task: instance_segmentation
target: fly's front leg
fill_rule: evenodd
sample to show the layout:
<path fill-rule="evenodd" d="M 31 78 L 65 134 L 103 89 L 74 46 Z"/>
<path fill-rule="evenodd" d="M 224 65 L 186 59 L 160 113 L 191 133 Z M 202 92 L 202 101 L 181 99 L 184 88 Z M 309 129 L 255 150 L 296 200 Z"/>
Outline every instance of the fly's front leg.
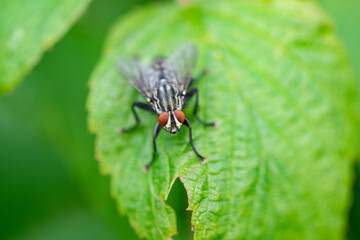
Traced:
<path fill-rule="evenodd" d="M 191 125 L 188 119 L 186 117 L 185 120 L 183 124 L 186 125 L 189 129 L 189 139 L 192 147 L 197 156 L 200 158 L 200 162 L 203 163 L 204 163 L 208 160 L 207 159 L 203 157 L 203 156 L 199 154 L 194 145 L 192 137 L 192 132 Z"/>
<path fill-rule="evenodd" d="M 193 88 L 185 95 L 184 102 L 184 106 L 186 106 L 186 105 L 191 98 L 195 95 L 196 95 L 196 99 L 194 111 L 193 113 L 197 120 L 202 124 L 206 126 L 215 126 L 215 123 L 213 122 L 206 122 L 199 118 L 198 114 L 197 116 L 198 106 L 199 99 L 198 94 L 198 90 L 197 88 Z"/>
<path fill-rule="evenodd" d="M 144 167 L 144 171 L 147 172 L 154 161 L 155 157 L 156 157 L 157 149 L 156 142 L 157 136 L 158 136 L 161 129 L 161 125 L 157 122 L 154 129 L 153 136 L 153 153 L 152 158 L 148 164 Z"/>
<path fill-rule="evenodd" d="M 132 111 L 135 118 L 136 122 L 133 126 L 127 128 L 123 128 L 118 132 L 123 133 L 125 133 L 133 130 L 140 124 L 140 120 L 135 110 L 135 107 L 137 107 L 144 110 L 154 113 L 154 110 L 153 110 L 151 105 L 146 103 L 138 102 L 137 101 L 132 103 Z"/>

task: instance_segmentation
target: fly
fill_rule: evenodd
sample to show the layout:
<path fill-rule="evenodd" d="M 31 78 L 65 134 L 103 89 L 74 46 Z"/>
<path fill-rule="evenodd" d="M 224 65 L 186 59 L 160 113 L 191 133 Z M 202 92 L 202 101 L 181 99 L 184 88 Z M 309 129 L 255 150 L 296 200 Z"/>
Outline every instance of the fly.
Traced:
<path fill-rule="evenodd" d="M 156 58 L 150 66 L 145 66 L 142 62 L 137 59 L 118 59 L 116 62 L 117 69 L 124 78 L 145 97 L 147 103 L 140 102 L 136 101 L 132 103 L 132 111 L 136 121 L 134 125 L 130 127 L 121 129 L 121 133 L 125 133 L 134 129 L 140 124 L 140 120 L 134 108 L 139 108 L 154 113 L 158 115 L 158 121 L 155 126 L 153 134 L 153 153 L 152 158 L 144 168 L 147 171 L 154 161 L 157 151 L 156 140 L 162 127 L 172 135 L 178 132 L 183 124 L 189 128 L 189 137 L 190 143 L 195 153 L 200 159 L 202 163 L 206 162 L 206 158 L 199 154 L 194 145 L 192 137 L 192 131 L 190 122 L 185 116 L 182 110 L 194 95 L 196 99 L 195 107 L 193 113 L 197 120 L 202 124 L 208 126 L 215 126 L 215 124 L 205 122 L 199 118 L 197 114 L 198 108 L 198 88 L 193 88 L 188 90 L 191 85 L 207 73 L 203 71 L 198 78 L 192 78 L 192 72 L 195 66 L 197 58 L 197 48 L 192 44 L 184 44 L 177 49 L 169 58 L 160 57 Z"/>

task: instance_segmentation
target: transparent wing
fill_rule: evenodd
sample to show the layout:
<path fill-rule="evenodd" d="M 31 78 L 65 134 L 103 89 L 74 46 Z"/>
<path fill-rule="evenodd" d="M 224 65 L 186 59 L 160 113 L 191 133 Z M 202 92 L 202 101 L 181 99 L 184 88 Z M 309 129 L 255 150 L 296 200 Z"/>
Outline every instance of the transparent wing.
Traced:
<path fill-rule="evenodd" d="M 152 98 L 152 90 L 149 83 L 146 73 L 147 68 L 139 60 L 135 59 L 117 59 L 116 62 L 116 66 L 121 75 L 135 88 L 146 98 Z"/>
<path fill-rule="evenodd" d="M 191 76 L 197 60 L 197 49 L 195 45 L 193 44 L 188 43 L 188 44 L 181 45 L 171 56 L 168 61 L 173 67 L 175 71 L 176 77 L 180 92 L 186 91 L 188 87 L 191 80 Z"/>

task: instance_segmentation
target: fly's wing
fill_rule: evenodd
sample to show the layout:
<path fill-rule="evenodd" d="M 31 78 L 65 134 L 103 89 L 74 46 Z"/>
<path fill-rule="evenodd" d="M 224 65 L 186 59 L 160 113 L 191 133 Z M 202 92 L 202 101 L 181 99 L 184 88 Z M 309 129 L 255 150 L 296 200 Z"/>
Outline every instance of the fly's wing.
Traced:
<path fill-rule="evenodd" d="M 195 45 L 191 44 L 184 44 L 179 47 L 172 55 L 168 60 L 175 70 L 176 78 L 180 92 L 185 92 L 187 89 L 191 80 L 191 78 L 192 72 L 195 66 L 197 58 L 197 49 Z"/>
<path fill-rule="evenodd" d="M 152 90 L 149 83 L 148 78 L 146 73 L 147 69 L 139 60 L 135 59 L 117 59 L 116 62 L 116 66 L 121 75 L 135 88 L 142 94 L 145 98 L 150 99 L 152 98 Z"/>

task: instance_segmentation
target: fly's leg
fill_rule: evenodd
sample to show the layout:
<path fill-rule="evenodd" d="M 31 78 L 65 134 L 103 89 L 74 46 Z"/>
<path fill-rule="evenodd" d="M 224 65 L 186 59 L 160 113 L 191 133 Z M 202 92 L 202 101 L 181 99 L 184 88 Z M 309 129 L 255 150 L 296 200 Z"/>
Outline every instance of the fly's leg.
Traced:
<path fill-rule="evenodd" d="M 161 125 L 157 122 L 154 129 L 153 136 L 153 153 L 152 158 L 148 164 L 144 167 L 144 171 L 147 172 L 151 166 L 154 161 L 154 160 L 156 156 L 157 151 L 156 140 L 157 136 L 158 136 L 161 129 Z"/>
<path fill-rule="evenodd" d="M 199 118 L 198 114 L 197 116 L 198 106 L 199 99 L 198 94 L 198 90 L 197 88 L 193 88 L 185 95 L 184 102 L 184 106 L 186 106 L 186 105 L 191 98 L 195 95 L 196 95 L 196 99 L 194 111 L 193 113 L 197 120 L 202 124 L 206 126 L 215 126 L 215 123 L 213 122 L 206 122 Z"/>
<path fill-rule="evenodd" d="M 188 119 L 186 118 L 185 117 L 184 125 L 186 125 L 189 129 L 189 139 L 193 149 L 196 154 L 200 159 L 201 164 L 202 163 L 204 163 L 208 160 L 207 159 L 203 157 L 203 156 L 199 154 L 194 145 L 192 137 L 192 132 L 191 125 Z"/>
<path fill-rule="evenodd" d="M 118 132 L 123 133 L 125 133 L 133 130 L 140 124 L 140 120 L 135 110 L 135 107 L 137 107 L 144 110 L 155 113 L 154 112 L 154 110 L 153 110 L 151 105 L 146 103 L 138 102 L 137 101 L 132 103 L 132 111 L 135 118 L 136 122 L 133 126 L 127 128 L 123 128 Z"/>

